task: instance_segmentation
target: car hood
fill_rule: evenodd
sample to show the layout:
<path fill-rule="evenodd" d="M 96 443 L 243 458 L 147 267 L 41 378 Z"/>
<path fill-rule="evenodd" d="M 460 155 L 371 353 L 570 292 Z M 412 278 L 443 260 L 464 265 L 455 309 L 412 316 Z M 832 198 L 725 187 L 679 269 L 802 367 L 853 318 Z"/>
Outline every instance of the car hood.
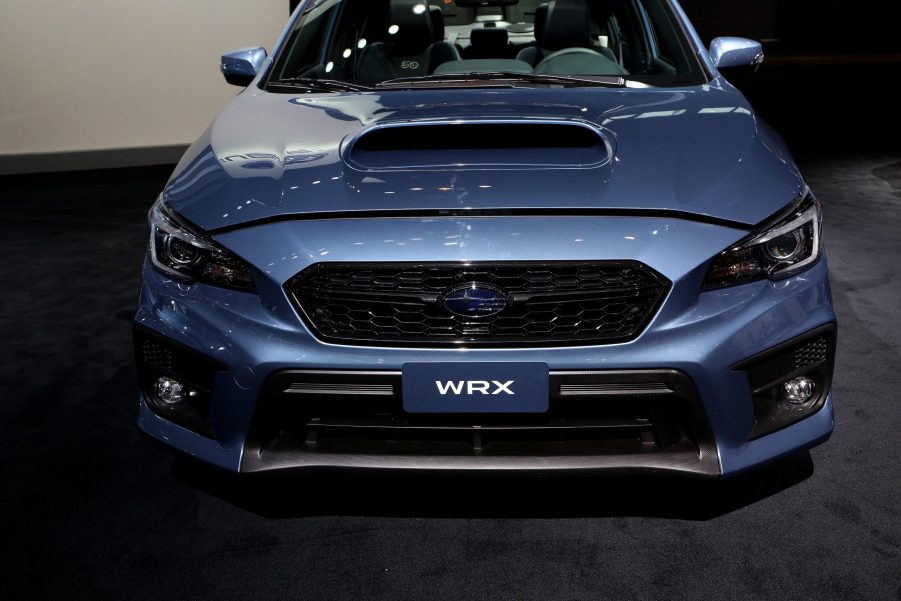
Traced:
<path fill-rule="evenodd" d="M 213 232 L 279 219 L 445 213 L 458 211 L 587 214 L 599 212 L 662 212 L 752 226 L 777 212 L 803 192 L 804 182 L 783 143 L 756 115 L 742 95 L 725 84 L 675 89 L 442 89 L 335 94 L 273 94 L 250 88 L 234 99 L 182 159 L 166 187 L 165 196 L 172 207 L 197 226 Z M 604 142 L 604 157 L 581 162 L 558 142 L 541 140 L 545 130 L 536 130 L 521 162 L 506 161 L 505 136 L 477 135 L 462 147 L 459 138 L 445 149 L 440 134 L 419 136 L 431 144 L 397 142 L 376 160 L 360 165 L 351 155 L 360 136 L 375 129 L 463 122 L 518 124 L 566 123 L 593 128 Z M 391 134 L 381 140 L 408 140 L 411 136 Z"/>

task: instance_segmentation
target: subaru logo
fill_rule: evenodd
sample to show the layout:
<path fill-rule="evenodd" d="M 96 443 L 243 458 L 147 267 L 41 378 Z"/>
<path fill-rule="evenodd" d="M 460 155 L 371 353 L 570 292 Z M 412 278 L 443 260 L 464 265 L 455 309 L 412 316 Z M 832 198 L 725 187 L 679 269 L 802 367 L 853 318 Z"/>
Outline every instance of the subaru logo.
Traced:
<path fill-rule="evenodd" d="M 498 314 L 507 307 L 507 296 L 498 289 L 483 284 L 473 283 L 453 289 L 444 297 L 444 307 L 453 314 L 469 317 L 488 317 Z"/>

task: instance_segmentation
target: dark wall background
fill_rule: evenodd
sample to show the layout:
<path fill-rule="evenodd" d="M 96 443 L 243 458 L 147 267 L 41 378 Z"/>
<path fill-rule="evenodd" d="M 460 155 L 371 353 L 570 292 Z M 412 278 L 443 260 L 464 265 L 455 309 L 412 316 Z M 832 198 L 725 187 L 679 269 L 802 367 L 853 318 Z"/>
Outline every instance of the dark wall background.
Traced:
<path fill-rule="evenodd" d="M 682 4 L 706 42 L 719 35 L 735 35 L 767 40 L 770 52 L 785 53 L 831 53 L 854 54 L 881 52 L 901 52 L 901 2 L 893 0 L 682 0 Z"/>

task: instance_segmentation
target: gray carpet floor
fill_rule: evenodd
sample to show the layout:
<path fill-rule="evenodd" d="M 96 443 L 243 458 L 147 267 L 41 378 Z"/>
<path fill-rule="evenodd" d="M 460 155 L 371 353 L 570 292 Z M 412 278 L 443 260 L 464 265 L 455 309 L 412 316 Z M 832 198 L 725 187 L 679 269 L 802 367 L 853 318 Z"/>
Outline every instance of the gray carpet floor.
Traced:
<path fill-rule="evenodd" d="M 686 599 L 901 600 L 901 393 L 901 155 L 847 158 L 812 158 L 804 161 L 805 174 L 825 205 L 827 245 L 840 326 L 835 395 L 837 430 L 827 445 L 741 479 L 715 485 L 665 480 L 513 477 L 508 478 L 322 475 L 237 481 L 174 458 L 138 437 L 130 330 L 145 239 L 144 214 L 167 176 L 167 168 L 0 178 L 0 459 L 2 463 L 0 599 L 565 599 Z"/>

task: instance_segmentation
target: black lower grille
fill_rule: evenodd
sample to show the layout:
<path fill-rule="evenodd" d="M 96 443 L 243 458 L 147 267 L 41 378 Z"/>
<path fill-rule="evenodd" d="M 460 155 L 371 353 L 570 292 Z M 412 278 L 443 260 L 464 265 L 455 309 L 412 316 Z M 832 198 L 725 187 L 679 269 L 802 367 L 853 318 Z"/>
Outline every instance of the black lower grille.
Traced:
<path fill-rule="evenodd" d="M 580 466 L 664 469 L 710 475 L 717 473 L 718 463 L 707 420 L 690 378 L 679 372 L 666 370 L 623 372 L 550 372 L 550 410 L 545 414 L 422 415 L 404 412 L 400 373 L 392 372 L 285 371 L 270 376 L 259 402 L 245 453 L 244 471 L 315 465 L 348 466 L 418 466 L 422 465 L 466 467 L 474 462 L 483 466 L 544 465 L 564 468 L 576 461 Z"/>
<path fill-rule="evenodd" d="M 306 269 L 287 284 L 288 292 L 315 333 L 326 341 L 358 344 L 487 345 L 557 345 L 600 344 L 630 341 L 639 335 L 654 315 L 671 284 L 664 278 L 640 262 L 607 262 L 404 264 L 318 264 Z"/>

